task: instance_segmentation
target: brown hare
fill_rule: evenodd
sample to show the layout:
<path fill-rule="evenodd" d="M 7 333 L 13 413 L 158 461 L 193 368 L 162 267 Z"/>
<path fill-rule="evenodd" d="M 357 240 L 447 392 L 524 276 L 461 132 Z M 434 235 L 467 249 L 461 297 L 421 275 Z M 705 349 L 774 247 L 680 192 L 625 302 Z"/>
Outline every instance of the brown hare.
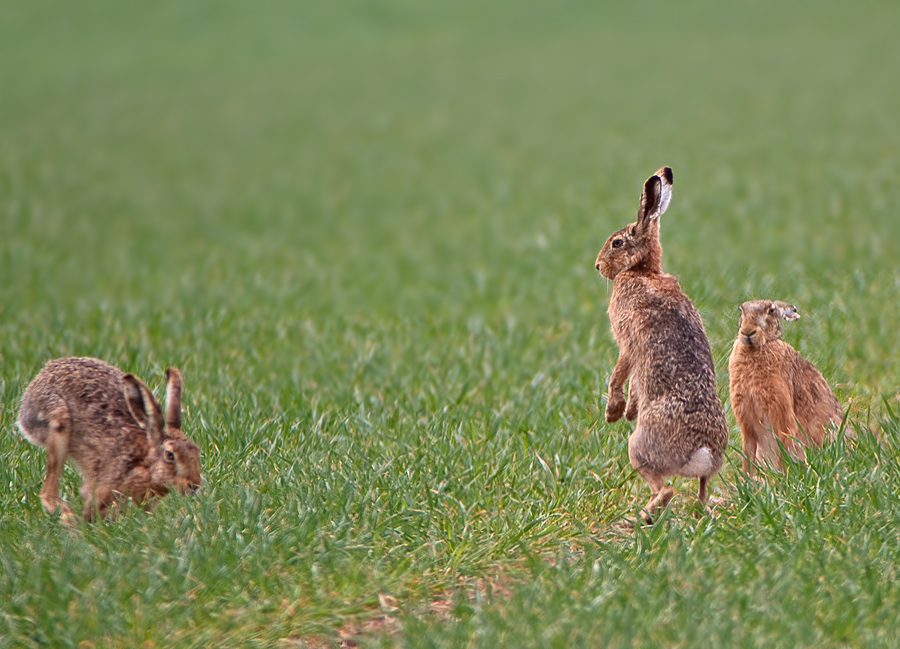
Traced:
<path fill-rule="evenodd" d="M 729 362 L 731 406 L 742 433 L 744 457 L 743 470 L 751 475 L 753 464 L 761 460 L 775 468 L 782 467 L 780 443 L 793 458 L 805 461 L 804 447 L 811 445 L 820 446 L 824 440 L 828 422 L 840 425 L 843 415 L 842 408 L 821 373 L 789 344 L 781 340 L 781 319 L 791 321 L 799 318 L 796 307 L 781 301 L 755 300 L 742 303 L 739 329 Z"/>
<path fill-rule="evenodd" d="M 166 408 L 165 421 L 161 407 L 145 384 L 132 374 L 126 374 L 104 361 L 93 358 L 63 358 L 49 361 L 25 390 L 17 423 L 27 440 L 47 448 L 47 472 L 40 496 L 44 509 L 51 513 L 58 510 L 65 523 L 73 524 L 75 520 L 71 510 L 59 497 L 59 479 L 65 460 L 71 456 L 84 479 L 80 492 L 84 502 L 83 513 L 88 521 L 97 514 L 106 515 L 111 505 L 125 496 L 149 509 L 151 496 L 162 496 L 174 488 L 182 493 L 194 493 L 201 485 L 198 447 L 181 432 L 181 396 L 183 381 L 180 371 L 172 366 L 167 371 Z"/>
<path fill-rule="evenodd" d="M 700 316 L 674 276 L 664 273 L 661 266 L 662 248 L 659 239 L 659 219 L 668 206 L 671 197 L 673 177 L 670 167 L 663 167 L 645 182 L 636 221 L 611 235 L 597 257 L 596 268 L 603 276 L 615 281 L 608 309 L 613 334 L 621 352 L 610 379 L 606 422 L 616 422 L 624 413 L 627 420 L 638 420 L 629 441 L 629 454 L 632 465 L 650 486 L 652 496 L 641 514 L 649 524 L 658 509 L 666 507 L 675 492 L 663 479 L 673 475 L 700 478 L 699 500 L 706 503 L 708 479 L 721 469 L 728 431 L 723 406 L 717 395 L 714 363 L 710 346 Z M 622 386 L 631 377 L 627 407 Z"/>

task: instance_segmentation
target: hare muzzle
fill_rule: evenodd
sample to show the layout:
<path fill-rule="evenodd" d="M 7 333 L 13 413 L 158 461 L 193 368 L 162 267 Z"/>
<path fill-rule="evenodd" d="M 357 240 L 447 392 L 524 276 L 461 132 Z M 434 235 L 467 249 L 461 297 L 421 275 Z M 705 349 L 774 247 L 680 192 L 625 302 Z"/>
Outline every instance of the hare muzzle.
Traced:
<path fill-rule="evenodd" d="M 199 463 L 195 466 L 179 467 L 179 473 L 175 478 L 175 483 L 180 493 L 194 495 L 201 489 L 202 483 L 202 479 L 199 470 Z"/>
<path fill-rule="evenodd" d="M 753 329 L 748 331 L 742 330 L 740 332 L 741 341 L 745 344 L 756 347 L 762 346 L 762 338 L 758 329 Z"/>
<path fill-rule="evenodd" d="M 195 495 L 201 488 L 200 482 L 193 482 L 192 480 L 181 478 L 176 478 L 176 486 L 179 492 L 183 495 Z"/>

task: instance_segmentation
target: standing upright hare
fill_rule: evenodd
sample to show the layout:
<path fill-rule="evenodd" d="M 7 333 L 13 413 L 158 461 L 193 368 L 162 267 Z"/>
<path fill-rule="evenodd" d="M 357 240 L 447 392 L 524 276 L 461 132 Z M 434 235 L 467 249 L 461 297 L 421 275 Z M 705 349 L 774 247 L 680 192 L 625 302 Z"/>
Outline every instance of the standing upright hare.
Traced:
<path fill-rule="evenodd" d="M 789 344 L 781 339 L 781 318 L 790 321 L 800 318 L 795 306 L 779 301 L 755 300 L 742 303 L 739 330 L 729 362 L 731 406 L 742 433 L 744 454 L 743 467 L 745 472 L 752 473 L 752 464 L 760 459 L 776 468 L 782 466 L 779 442 L 790 455 L 799 460 L 805 460 L 804 447 L 810 444 L 820 446 L 824 440 L 828 421 L 840 425 L 843 415 L 842 408 L 821 373 Z"/>
<path fill-rule="evenodd" d="M 166 372 L 167 380 L 165 421 L 161 407 L 145 384 L 132 374 L 126 374 L 104 361 L 93 358 L 63 358 L 49 361 L 28 386 L 23 397 L 17 424 L 28 441 L 47 448 L 47 472 L 40 496 L 44 509 L 51 513 L 58 509 L 64 521 L 72 525 L 75 520 L 71 510 L 59 497 L 59 478 L 66 459 L 71 456 L 85 479 L 80 491 L 84 501 L 83 514 L 89 521 L 97 513 L 104 516 L 116 499 L 125 496 L 142 505 L 152 496 L 163 496 L 172 488 L 182 493 L 194 493 L 201 485 L 198 447 L 181 432 L 181 396 L 183 380 L 178 368 L 170 367 Z"/>
<path fill-rule="evenodd" d="M 659 217 L 665 212 L 671 197 L 673 176 L 670 167 L 663 167 L 645 182 L 636 221 L 611 235 L 597 257 L 596 268 L 603 276 L 615 281 L 608 309 L 613 334 L 621 352 L 610 379 L 606 422 L 616 422 L 624 413 L 627 420 L 638 420 L 629 441 L 629 454 L 632 465 L 650 486 L 652 496 L 641 515 L 650 523 L 656 511 L 668 504 L 675 491 L 664 482 L 665 477 L 676 475 L 700 478 L 699 499 L 705 503 L 707 496 L 707 482 L 721 467 L 729 433 L 723 407 L 717 395 L 713 357 L 700 316 L 674 276 L 664 273 L 661 266 L 662 248 L 659 239 Z M 622 387 L 631 376 L 627 407 Z"/>

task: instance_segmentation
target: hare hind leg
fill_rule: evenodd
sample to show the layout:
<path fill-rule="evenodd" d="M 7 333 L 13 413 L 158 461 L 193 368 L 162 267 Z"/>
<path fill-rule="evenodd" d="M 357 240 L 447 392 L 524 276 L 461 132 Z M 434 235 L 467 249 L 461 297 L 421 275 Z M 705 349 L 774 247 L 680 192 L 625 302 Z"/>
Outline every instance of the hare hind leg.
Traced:
<path fill-rule="evenodd" d="M 629 457 L 632 465 L 650 487 L 652 497 L 640 514 L 648 524 L 652 522 L 653 516 L 658 508 L 667 506 L 674 494 L 674 490 L 666 485 L 664 477 L 676 473 L 675 468 L 668 465 L 667 459 L 658 449 L 659 443 L 651 428 L 645 423 L 639 423 L 629 439 Z"/>
<path fill-rule="evenodd" d="M 63 521 L 70 525 L 74 524 L 75 518 L 70 508 L 62 500 L 59 495 L 59 482 L 61 473 L 68 455 L 72 429 L 69 413 L 65 405 L 61 405 L 49 417 L 48 435 L 46 440 L 47 460 L 46 477 L 40 493 L 42 505 L 47 512 L 52 514 L 58 510 Z"/>
<path fill-rule="evenodd" d="M 640 467 L 636 470 L 645 480 L 650 488 L 652 496 L 641 512 L 641 516 L 647 524 L 652 524 L 656 510 L 667 507 L 674 494 L 674 490 L 670 487 L 666 485 L 662 475 L 645 467 Z"/>

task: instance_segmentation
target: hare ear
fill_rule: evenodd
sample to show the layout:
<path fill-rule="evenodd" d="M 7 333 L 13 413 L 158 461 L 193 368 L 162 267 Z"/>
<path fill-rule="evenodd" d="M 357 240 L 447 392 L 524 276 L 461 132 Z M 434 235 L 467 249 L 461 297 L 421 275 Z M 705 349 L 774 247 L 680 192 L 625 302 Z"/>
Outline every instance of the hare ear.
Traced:
<path fill-rule="evenodd" d="M 136 377 L 132 374 L 125 374 L 123 378 L 125 396 L 128 407 L 133 417 L 140 427 L 146 430 L 148 439 L 156 446 L 162 443 L 163 420 L 160 406 L 147 387 Z"/>
<path fill-rule="evenodd" d="M 152 444 L 157 445 L 162 444 L 164 435 L 164 423 L 162 410 L 159 404 L 147 386 L 142 383 L 140 385 L 143 396 L 145 408 L 147 412 L 147 430 L 148 438 Z"/>
<path fill-rule="evenodd" d="M 141 428 L 145 428 L 147 419 L 147 412 L 144 405 L 143 395 L 140 388 L 141 382 L 134 375 L 129 373 L 124 375 L 122 379 L 124 387 L 123 390 L 129 410 L 136 422 Z"/>
<path fill-rule="evenodd" d="M 666 210 L 671 199 L 673 180 L 672 170 L 668 167 L 664 167 L 659 170 L 645 182 L 643 191 L 641 196 L 638 214 L 638 222 L 642 227 L 646 227 L 652 222 L 657 220 Z"/>
<path fill-rule="evenodd" d="M 775 305 L 780 309 L 782 318 L 787 321 L 792 321 L 800 318 L 800 316 L 797 312 L 797 307 L 784 302 L 776 301 Z"/>
<path fill-rule="evenodd" d="M 169 367 L 166 371 L 167 382 L 166 393 L 166 424 L 169 429 L 181 430 L 181 411 L 183 380 L 181 372 L 175 367 Z"/>

